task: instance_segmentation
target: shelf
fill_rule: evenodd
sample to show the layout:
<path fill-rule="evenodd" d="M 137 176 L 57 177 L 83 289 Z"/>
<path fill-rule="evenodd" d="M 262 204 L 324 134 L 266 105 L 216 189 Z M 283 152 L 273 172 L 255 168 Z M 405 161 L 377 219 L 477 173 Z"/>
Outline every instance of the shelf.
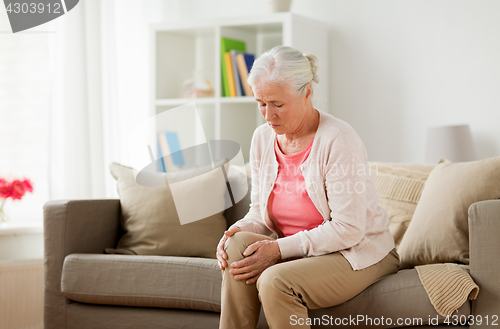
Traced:
<path fill-rule="evenodd" d="M 265 121 L 260 113 L 257 102 L 253 96 L 235 97 L 222 97 L 221 66 L 221 37 L 244 41 L 246 45 L 246 52 L 258 55 L 278 45 L 292 46 L 306 53 L 316 54 L 321 64 L 320 83 L 316 92 L 322 96 L 322 100 L 327 104 L 329 92 L 328 83 L 328 28 L 326 24 L 290 13 L 276 13 L 256 16 L 232 16 L 227 18 L 183 20 L 152 25 L 150 31 L 151 66 L 150 71 L 152 89 L 150 95 L 151 116 L 158 115 L 182 105 L 195 102 L 198 114 L 194 116 L 179 117 L 168 121 L 164 124 L 155 126 L 156 131 L 177 131 L 179 138 L 179 144 L 184 148 L 206 139 L 220 139 L 236 141 L 241 147 L 245 161 L 249 161 L 249 150 L 254 130 Z M 187 83 L 194 81 L 200 82 L 209 80 L 214 90 L 214 97 L 184 98 Z M 151 144 L 155 150 L 158 143 L 153 136 Z"/>
<path fill-rule="evenodd" d="M 34 221 L 32 222 L 4 222 L 0 223 L 0 236 L 17 236 L 21 235 L 42 234 L 43 232 L 43 221 Z"/>
<path fill-rule="evenodd" d="M 201 98 L 173 98 L 161 99 L 157 99 L 155 103 L 156 106 L 178 106 L 194 102 L 198 104 L 215 104 L 216 101 L 214 97 L 205 97 Z"/>
<path fill-rule="evenodd" d="M 223 97 L 217 98 L 213 97 L 193 98 L 177 98 L 157 99 L 155 103 L 156 106 L 178 106 L 194 102 L 198 104 L 214 104 L 217 102 L 224 104 L 243 104 L 256 103 L 254 96 L 247 96 L 243 97 Z"/>
<path fill-rule="evenodd" d="M 156 23 L 151 26 L 152 30 L 161 31 L 188 30 L 192 35 L 194 30 L 204 29 L 216 27 L 235 26 L 247 26 L 243 28 L 251 30 L 261 29 L 263 25 L 265 26 L 264 31 L 277 29 L 279 25 L 298 17 L 292 13 L 286 12 L 281 13 L 277 13 L 255 16 L 241 15 L 243 16 L 235 16 L 222 19 L 218 17 L 214 19 L 205 19 L 187 20 L 185 19 L 163 23 Z M 275 24 L 273 28 L 270 24 Z"/>
<path fill-rule="evenodd" d="M 254 96 L 245 96 L 243 97 L 221 97 L 220 100 L 221 103 L 239 103 L 243 104 L 252 103 L 258 104 L 257 103 L 255 100 Z"/>

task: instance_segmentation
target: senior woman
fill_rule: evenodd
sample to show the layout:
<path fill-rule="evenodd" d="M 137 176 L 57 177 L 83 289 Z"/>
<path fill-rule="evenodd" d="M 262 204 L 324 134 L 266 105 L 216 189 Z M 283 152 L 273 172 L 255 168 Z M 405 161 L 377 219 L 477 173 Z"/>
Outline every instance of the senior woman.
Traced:
<path fill-rule="evenodd" d="M 360 138 L 349 124 L 331 115 L 314 108 L 311 102 L 314 86 L 317 82 L 318 61 L 314 55 L 305 55 L 293 47 L 278 46 L 263 54 L 255 61 L 248 79 L 261 113 L 267 122 L 256 129 L 252 139 L 250 157 L 252 176 L 251 206 L 247 215 L 229 228 L 223 236 L 217 248 L 217 259 L 223 273 L 220 328 L 255 328 L 262 305 L 270 329 L 307 327 L 308 310 L 334 306 L 349 300 L 380 279 L 398 271 L 399 259 L 392 236 L 388 228 L 388 215 L 378 204 L 374 183 L 369 174 L 366 151 Z"/>

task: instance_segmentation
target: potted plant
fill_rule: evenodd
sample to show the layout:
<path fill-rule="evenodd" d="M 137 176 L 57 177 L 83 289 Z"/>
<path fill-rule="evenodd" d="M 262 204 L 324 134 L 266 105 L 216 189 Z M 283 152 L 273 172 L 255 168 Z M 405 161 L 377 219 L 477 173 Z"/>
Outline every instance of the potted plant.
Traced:
<path fill-rule="evenodd" d="M 26 192 L 32 192 L 33 190 L 32 182 L 28 179 L 20 180 L 14 180 L 10 182 L 0 177 L 0 222 L 3 222 L 7 220 L 7 217 L 3 209 L 7 199 L 10 198 L 13 200 L 18 200 L 22 199 Z"/>

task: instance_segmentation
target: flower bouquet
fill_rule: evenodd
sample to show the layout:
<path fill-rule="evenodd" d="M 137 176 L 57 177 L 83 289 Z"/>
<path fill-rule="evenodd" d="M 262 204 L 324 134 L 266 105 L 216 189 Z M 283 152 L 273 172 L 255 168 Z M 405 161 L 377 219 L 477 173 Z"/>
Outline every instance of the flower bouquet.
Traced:
<path fill-rule="evenodd" d="M 6 221 L 7 218 L 3 210 L 3 207 L 7 199 L 10 198 L 14 200 L 18 200 L 22 199 L 26 192 L 32 192 L 33 190 L 32 182 L 28 179 L 20 180 L 14 180 L 10 182 L 0 177 L 0 222 Z"/>

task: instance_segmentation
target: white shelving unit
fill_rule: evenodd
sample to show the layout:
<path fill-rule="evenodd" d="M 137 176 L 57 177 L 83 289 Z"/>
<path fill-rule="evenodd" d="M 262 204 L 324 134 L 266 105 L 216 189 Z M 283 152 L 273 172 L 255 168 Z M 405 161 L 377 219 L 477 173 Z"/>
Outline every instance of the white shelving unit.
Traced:
<path fill-rule="evenodd" d="M 247 52 L 259 55 L 277 45 L 292 46 L 306 53 L 314 53 L 319 59 L 320 65 L 318 90 L 326 104 L 328 104 L 328 28 L 326 24 L 290 13 L 278 13 L 254 17 L 234 17 L 225 19 L 172 22 L 152 25 L 150 42 L 151 52 L 151 116 L 184 104 L 195 102 L 200 116 L 206 139 L 224 139 L 236 141 L 241 145 L 245 161 L 249 161 L 249 152 L 252 134 L 256 127 L 265 122 L 258 111 L 256 102 L 253 97 L 222 97 L 220 39 L 226 37 L 246 41 Z M 195 76 L 210 80 L 215 89 L 215 96 L 202 98 L 182 98 L 182 86 L 184 81 Z M 190 130 L 196 128 L 188 122 L 183 122 L 177 129 Z M 190 134 L 183 133 L 183 136 L 192 135 L 194 141 L 196 132 Z M 192 145 L 193 141 L 185 141 L 187 145 Z M 322 111 L 329 111 L 323 105 Z M 180 140 L 181 148 L 184 141 Z"/>

